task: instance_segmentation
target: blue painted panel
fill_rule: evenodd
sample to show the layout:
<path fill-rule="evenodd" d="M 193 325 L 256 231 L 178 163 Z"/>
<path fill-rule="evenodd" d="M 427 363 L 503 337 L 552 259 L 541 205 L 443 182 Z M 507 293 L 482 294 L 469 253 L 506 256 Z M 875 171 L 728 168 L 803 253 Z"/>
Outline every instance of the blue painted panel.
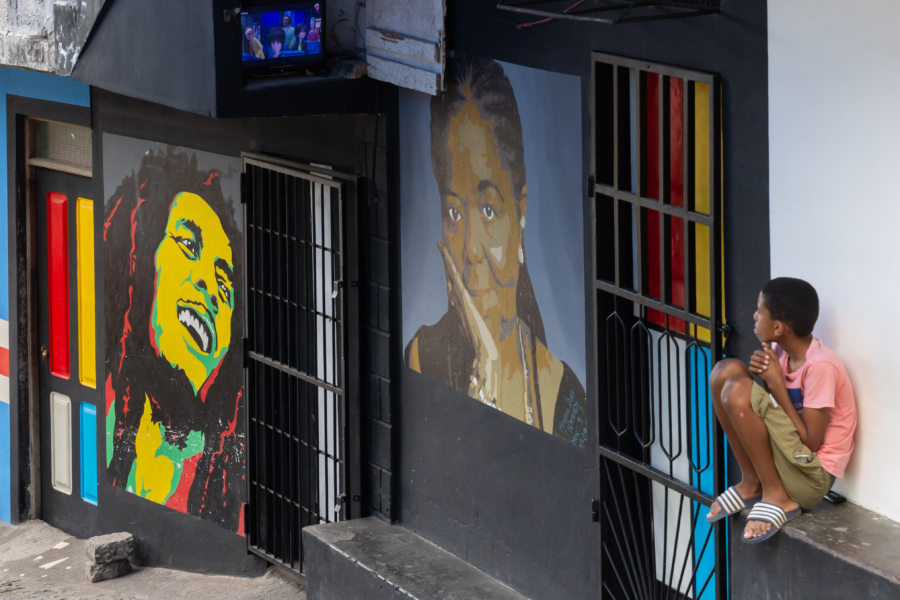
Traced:
<path fill-rule="evenodd" d="M 97 505 L 98 472 L 97 461 L 97 429 L 96 406 L 82 401 L 80 406 L 79 425 L 80 433 L 79 437 L 80 453 L 80 489 L 81 497 L 84 501 Z"/>
<path fill-rule="evenodd" d="M 692 486 L 710 495 L 714 494 L 713 441 L 715 415 L 713 411 L 708 381 L 712 366 L 711 353 L 709 349 L 696 346 L 691 346 L 688 351 L 690 414 L 691 439 L 695 442 L 691 449 L 691 461 L 695 468 L 692 474 Z M 695 596 L 701 600 L 715 599 L 715 554 L 713 526 L 707 523 L 706 518 L 709 511 L 707 507 L 694 503 L 693 511 L 698 512 L 697 522 L 694 531 L 694 556 L 699 558 L 697 566 Z"/>
<path fill-rule="evenodd" d="M 0 401 L 0 519 L 8 523 L 11 519 L 10 463 L 9 428 L 9 404 Z"/>

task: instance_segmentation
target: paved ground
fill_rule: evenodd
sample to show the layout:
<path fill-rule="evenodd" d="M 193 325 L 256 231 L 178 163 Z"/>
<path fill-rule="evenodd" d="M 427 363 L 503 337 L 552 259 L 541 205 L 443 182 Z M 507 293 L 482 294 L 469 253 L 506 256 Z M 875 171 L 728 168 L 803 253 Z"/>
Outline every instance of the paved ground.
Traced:
<path fill-rule="evenodd" d="M 0 600 L 171 600 L 185 598 L 196 600 L 306 599 L 304 586 L 271 568 L 265 575 L 255 578 L 232 577 L 205 575 L 159 568 L 140 568 L 123 577 L 94 584 L 87 582 L 85 575 L 85 554 L 82 540 L 70 536 L 40 521 L 31 521 L 15 527 L 0 522 Z"/>

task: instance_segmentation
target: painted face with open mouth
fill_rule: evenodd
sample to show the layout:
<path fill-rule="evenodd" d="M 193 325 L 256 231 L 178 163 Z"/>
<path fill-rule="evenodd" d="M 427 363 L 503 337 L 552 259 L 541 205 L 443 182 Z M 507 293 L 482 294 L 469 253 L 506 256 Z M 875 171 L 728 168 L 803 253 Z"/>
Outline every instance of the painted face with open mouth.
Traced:
<path fill-rule="evenodd" d="M 203 198 L 193 193 L 181 192 L 172 202 L 164 236 L 155 254 L 156 279 L 151 318 L 151 334 L 156 351 L 174 367 L 183 370 L 197 393 L 211 374 L 221 363 L 230 346 L 231 336 L 231 320 L 234 307 L 233 274 L 233 261 L 230 241 L 225 233 L 219 218 Z"/>

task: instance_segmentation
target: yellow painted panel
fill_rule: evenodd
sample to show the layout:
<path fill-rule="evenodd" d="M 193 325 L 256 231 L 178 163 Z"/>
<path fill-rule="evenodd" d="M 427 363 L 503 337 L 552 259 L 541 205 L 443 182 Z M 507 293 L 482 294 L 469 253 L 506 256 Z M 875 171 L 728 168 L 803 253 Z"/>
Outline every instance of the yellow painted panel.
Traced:
<path fill-rule="evenodd" d="M 95 260 L 94 243 L 93 200 L 79 197 L 76 202 L 78 316 L 79 380 L 83 385 L 96 388 L 95 289 Z"/>
<path fill-rule="evenodd" d="M 711 145 L 710 114 L 711 89 L 709 84 L 694 81 L 694 210 L 708 215 L 710 211 L 710 149 Z M 711 316 L 711 285 L 709 253 L 710 249 L 710 234 L 708 226 L 696 225 L 694 230 L 695 274 L 695 283 L 696 313 L 705 316 Z M 707 342 L 711 341 L 709 329 L 698 327 L 697 336 L 700 340 Z"/>
<path fill-rule="evenodd" d="M 694 210 L 701 213 L 709 214 L 710 208 L 710 188 L 709 184 L 710 166 L 710 87 L 708 83 L 694 82 L 694 200 Z"/>

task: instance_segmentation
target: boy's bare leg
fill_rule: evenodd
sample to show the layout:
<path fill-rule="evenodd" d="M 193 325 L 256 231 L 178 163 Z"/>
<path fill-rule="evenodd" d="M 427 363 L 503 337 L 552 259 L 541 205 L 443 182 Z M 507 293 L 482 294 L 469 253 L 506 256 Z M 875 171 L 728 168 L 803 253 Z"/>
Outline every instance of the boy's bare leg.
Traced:
<path fill-rule="evenodd" d="M 728 432 L 723 421 L 729 421 L 739 443 L 730 443 L 733 453 L 735 446 L 741 446 L 744 456 L 740 458 L 735 453 L 743 472 L 743 480 L 748 476 L 741 459 L 747 458 L 762 487 L 762 500 L 779 506 L 786 512 L 799 508 L 798 504 L 789 496 L 784 488 L 775 466 L 768 433 L 764 422 L 752 409 L 750 402 L 750 391 L 752 387 L 752 380 L 745 370 L 741 372 L 731 372 L 721 387 L 719 394 L 713 393 L 713 402 L 727 436 Z M 745 537 L 751 538 L 760 536 L 771 528 L 770 523 L 755 520 L 746 522 Z M 727 365 L 724 369 L 730 371 L 736 367 Z"/>
<path fill-rule="evenodd" d="M 735 487 L 742 498 L 752 498 L 760 496 L 762 491 L 762 486 L 755 468 L 740 439 L 722 402 L 722 394 L 727 382 L 733 378 L 746 377 L 748 381 L 752 381 L 745 365 L 736 359 L 725 359 L 716 363 L 710 376 L 710 381 L 713 407 L 718 420 L 723 429 L 732 452 L 741 469 L 741 480 Z M 710 508 L 710 516 L 714 516 L 720 512 L 722 508 L 715 501 Z M 729 389 L 729 393 L 739 393 L 742 391 Z M 749 386 L 746 392 L 749 400 Z"/>

